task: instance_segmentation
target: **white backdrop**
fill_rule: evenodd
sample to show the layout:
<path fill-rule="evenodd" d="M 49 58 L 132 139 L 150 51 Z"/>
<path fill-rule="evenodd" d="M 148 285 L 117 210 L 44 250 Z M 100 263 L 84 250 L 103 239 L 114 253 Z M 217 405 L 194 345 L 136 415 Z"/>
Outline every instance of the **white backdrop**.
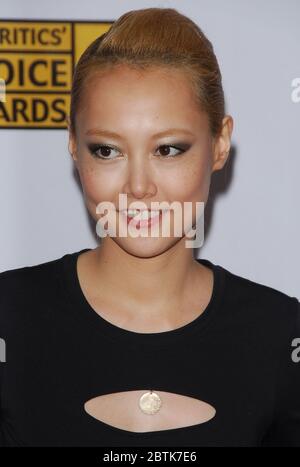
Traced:
<path fill-rule="evenodd" d="M 299 176 L 300 172 L 299 138 L 300 134 L 300 0 L 193 0 L 157 2 L 153 1 L 89 0 L 60 0 L 58 9 L 53 9 L 53 2 L 37 0 L 1 1 L 1 18 L 32 19 L 93 20 L 97 21 L 114 20 L 128 10 L 150 7 L 173 7 L 192 18 L 203 30 L 213 44 L 221 69 L 228 113 L 234 117 L 231 158 L 223 170 L 213 174 L 209 205 L 206 209 L 206 232 L 204 245 L 197 252 L 197 257 L 206 258 L 238 274 L 300 298 L 299 212 L 300 190 Z M 94 248 L 97 244 L 94 222 L 90 220 L 67 146 L 68 140 L 67 130 L 0 129 L 0 191 L 1 213 L 0 248 L 0 271 L 41 263 L 83 248 Z"/>

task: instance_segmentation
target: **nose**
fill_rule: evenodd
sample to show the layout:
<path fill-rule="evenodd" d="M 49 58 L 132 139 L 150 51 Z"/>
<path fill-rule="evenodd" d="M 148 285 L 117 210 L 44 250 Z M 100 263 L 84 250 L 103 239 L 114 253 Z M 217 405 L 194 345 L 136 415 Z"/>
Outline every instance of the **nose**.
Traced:
<path fill-rule="evenodd" d="M 138 154 L 128 159 L 128 165 L 126 175 L 126 179 L 123 188 L 123 193 L 127 193 L 134 199 L 139 199 L 152 196 L 156 194 L 157 190 L 155 179 L 155 175 L 151 167 L 151 162 L 148 157 L 144 154 Z"/>

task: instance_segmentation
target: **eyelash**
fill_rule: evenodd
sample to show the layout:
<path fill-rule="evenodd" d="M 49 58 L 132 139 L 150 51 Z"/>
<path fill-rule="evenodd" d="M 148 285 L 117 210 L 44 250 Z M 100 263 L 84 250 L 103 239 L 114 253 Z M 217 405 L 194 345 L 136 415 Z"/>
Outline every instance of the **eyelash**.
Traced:
<path fill-rule="evenodd" d="M 96 144 L 89 144 L 88 147 L 90 152 L 95 158 L 103 160 L 113 160 L 117 158 L 110 158 L 101 156 L 95 153 L 99 150 L 104 147 L 112 150 L 116 150 L 117 152 L 117 149 L 112 146 L 108 145 Z M 180 153 L 175 155 L 163 155 L 157 156 L 166 159 L 172 159 L 179 157 L 189 149 L 189 145 L 185 148 L 177 146 L 164 144 L 165 145 L 160 145 L 157 149 L 164 147 L 174 148 L 175 149 L 180 151 Z"/>

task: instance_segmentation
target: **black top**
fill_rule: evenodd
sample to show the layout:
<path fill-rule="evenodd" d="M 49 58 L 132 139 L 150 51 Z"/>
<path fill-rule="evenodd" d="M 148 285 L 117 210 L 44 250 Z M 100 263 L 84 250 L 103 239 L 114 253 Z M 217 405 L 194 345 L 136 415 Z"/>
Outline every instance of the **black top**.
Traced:
<path fill-rule="evenodd" d="M 300 305 L 297 298 L 237 275 L 205 259 L 196 260 L 212 269 L 214 276 L 213 292 L 207 308 L 193 321 L 177 329 L 158 333 L 138 333 L 121 328 L 109 322 L 95 312 L 86 299 L 80 286 L 76 269 L 78 255 L 90 249 L 84 249 L 41 264 L 0 272 L 0 337 L 2 341 L 2 361 L 0 368 L 0 446 L 286 446 L 300 446 L 300 312 Z M 165 430 L 142 432 L 124 430 L 98 420 L 84 411 L 84 403 L 91 398 L 104 394 L 130 390 L 150 390 L 167 391 L 206 401 L 216 409 L 216 415 L 205 423 Z"/>

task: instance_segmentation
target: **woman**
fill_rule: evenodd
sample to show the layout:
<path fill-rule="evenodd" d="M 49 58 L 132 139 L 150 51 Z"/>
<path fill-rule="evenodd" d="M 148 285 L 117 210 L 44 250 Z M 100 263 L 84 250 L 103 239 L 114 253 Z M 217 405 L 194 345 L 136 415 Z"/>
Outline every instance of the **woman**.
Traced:
<path fill-rule="evenodd" d="M 95 40 L 80 57 L 73 78 L 69 124 L 69 150 L 79 175 L 88 211 L 97 223 L 97 232 L 109 231 L 96 249 L 84 249 L 42 264 L 2 272 L 0 276 L 1 300 L 0 314 L 1 336 L 6 343 L 7 359 L 1 366 L 1 441 L 4 446 L 252 446 L 280 445 L 300 446 L 300 365 L 296 346 L 300 333 L 300 313 L 298 300 L 270 287 L 243 278 L 206 259 L 193 259 L 193 249 L 185 243 L 192 227 L 199 224 L 196 205 L 207 202 L 212 172 L 223 169 L 228 157 L 233 126 L 233 118 L 225 113 L 221 75 L 212 45 L 195 23 L 172 8 L 148 8 L 123 14 L 105 34 Z M 120 236 L 118 228 L 128 226 L 143 234 L 155 225 L 161 228 L 163 223 L 172 228 L 169 235 Z M 179 236 L 174 234 L 173 227 L 184 227 L 177 211 L 188 202 L 192 205 L 191 217 Z M 169 208 L 163 214 L 151 205 L 155 202 L 172 204 L 178 202 L 176 210 Z M 134 202 L 143 202 L 143 215 L 133 212 Z M 102 202 L 109 202 L 104 223 Z M 128 204 L 124 209 L 119 194 L 126 195 Z M 114 220 L 117 233 L 109 229 Z"/>

